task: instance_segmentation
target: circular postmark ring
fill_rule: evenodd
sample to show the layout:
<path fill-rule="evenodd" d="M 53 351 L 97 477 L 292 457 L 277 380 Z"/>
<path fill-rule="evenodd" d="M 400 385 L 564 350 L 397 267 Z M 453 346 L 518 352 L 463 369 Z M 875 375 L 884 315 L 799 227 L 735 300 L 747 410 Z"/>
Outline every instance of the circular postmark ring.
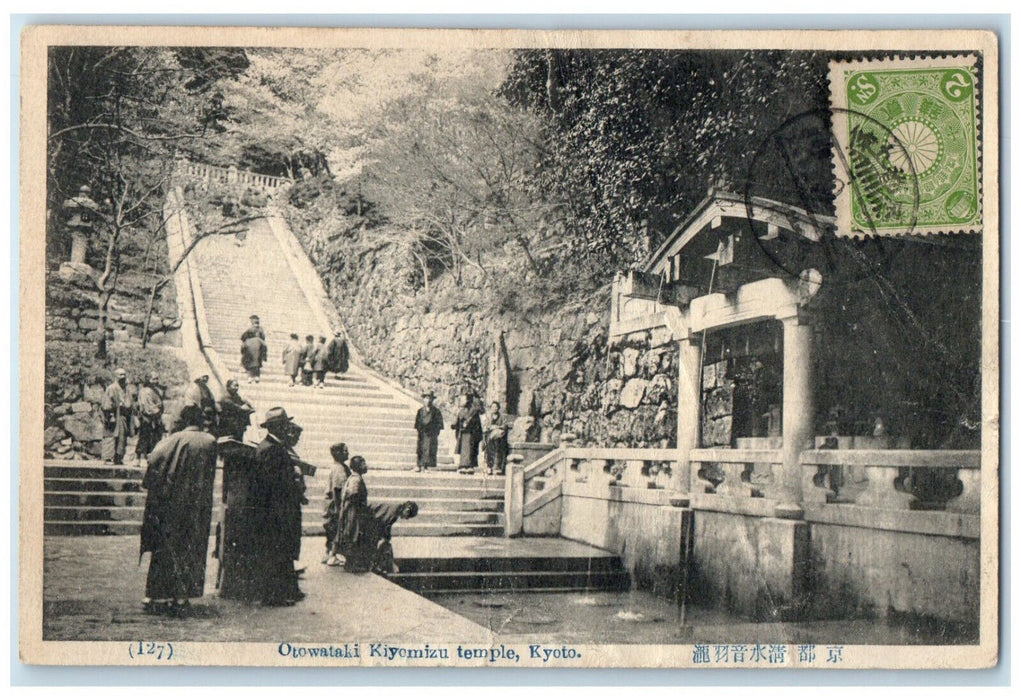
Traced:
<path fill-rule="evenodd" d="M 864 186 L 891 174 L 877 172 L 876 153 L 885 149 L 887 159 L 901 164 L 901 177 L 907 182 L 909 223 L 901 233 L 909 235 L 915 229 L 921 198 L 921 193 L 915 158 L 903 140 L 886 125 L 862 112 L 840 108 L 826 108 L 806 111 L 788 118 L 765 136 L 750 158 L 743 194 L 746 211 L 746 234 L 753 238 L 767 258 L 780 270 L 792 278 L 799 278 L 805 269 L 818 268 L 827 282 L 857 282 L 876 273 L 878 267 L 888 262 L 894 251 L 872 222 L 869 232 L 857 248 L 837 243 L 838 236 L 828 217 L 820 217 L 820 209 L 833 209 L 835 198 L 849 188 L 848 195 L 854 197 L 871 222 L 870 208 L 863 192 Z M 790 204 L 803 210 L 819 235 L 818 241 L 798 240 L 798 250 L 783 250 L 759 236 L 752 226 L 756 205 L 754 192 L 766 163 L 773 165 L 778 161 L 782 166 L 780 173 L 773 170 L 763 173 L 772 181 L 785 175 L 796 195 Z M 835 181 L 828 181 L 825 190 L 828 201 L 824 204 L 817 189 L 813 192 L 803 173 L 797 170 L 793 154 L 820 148 L 819 135 L 825 135 L 826 157 L 834 171 Z M 852 116 L 870 126 L 869 133 L 857 132 L 849 140 L 847 152 L 833 134 L 831 123 L 834 112 Z M 787 138 L 805 129 L 814 143 Z M 874 132 L 881 133 L 884 143 L 878 144 Z M 857 172 L 852 163 L 859 164 Z"/>

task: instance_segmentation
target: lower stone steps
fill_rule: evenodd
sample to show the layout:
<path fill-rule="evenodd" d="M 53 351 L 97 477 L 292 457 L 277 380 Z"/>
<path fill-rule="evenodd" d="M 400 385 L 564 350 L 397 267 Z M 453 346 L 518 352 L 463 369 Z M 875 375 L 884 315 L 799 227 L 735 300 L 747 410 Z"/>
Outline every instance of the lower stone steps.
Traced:
<path fill-rule="evenodd" d="M 398 573 L 390 576 L 390 580 L 404 587 L 426 595 L 461 592 L 534 591 L 621 591 L 630 588 L 630 578 L 619 557 L 613 553 L 583 544 L 557 538 L 520 538 L 495 540 L 476 537 L 468 537 L 446 540 L 439 538 L 395 538 L 393 544 Z"/>

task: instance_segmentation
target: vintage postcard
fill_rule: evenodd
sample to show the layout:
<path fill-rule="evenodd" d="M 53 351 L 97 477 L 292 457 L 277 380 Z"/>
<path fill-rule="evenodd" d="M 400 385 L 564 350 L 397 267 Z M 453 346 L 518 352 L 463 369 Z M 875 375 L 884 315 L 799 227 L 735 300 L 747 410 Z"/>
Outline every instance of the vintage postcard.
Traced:
<path fill-rule="evenodd" d="M 32 26 L 21 34 L 20 656 L 27 664 L 540 668 L 637 667 L 727 669 L 988 668 L 999 659 L 999 40 L 988 31 L 698 31 L 588 32 Z"/>

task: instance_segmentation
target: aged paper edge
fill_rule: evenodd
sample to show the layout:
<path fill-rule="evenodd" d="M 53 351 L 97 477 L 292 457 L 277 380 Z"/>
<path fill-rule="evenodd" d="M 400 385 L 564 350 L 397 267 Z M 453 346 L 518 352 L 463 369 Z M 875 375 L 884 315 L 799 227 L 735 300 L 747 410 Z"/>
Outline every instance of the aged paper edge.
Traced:
<path fill-rule="evenodd" d="M 31 26 L 22 31 L 20 117 L 20 343 L 19 576 L 19 656 L 24 663 L 56 665 L 128 665 L 123 642 L 50 642 L 42 640 L 43 528 L 42 468 L 44 361 L 44 277 L 37 273 L 45 267 L 45 161 L 46 135 L 46 48 L 51 45 L 201 45 L 270 47 L 393 48 L 442 50 L 500 48 L 616 48 L 889 51 L 897 55 L 920 51 L 963 53 L 980 51 L 984 57 L 981 93 L 985 96 L 980 142 L 986 144 L 982 182 L 983 200 L 982 459 L 980 643 L 972 646 L 845 646 L 845 669 L 964 669 L 992 667 L 998 660 L 999 582 L 998 535 L 1000 426 L 999 421 L 1000 360 L 999 309 L 999 54 L 996 34 L 986 30 L 776 31 L 578 31 L 201 27 L 79 26 Z M 560 667 L 691 668 L 692 645 L 581 645 L 584 663 L 562 662 Z M 180 642 L 176 663 L 224 666 L 311 666 L 280 657 L 276 644 Z M 387 665 L 433 666 L 407 661 Z"/>

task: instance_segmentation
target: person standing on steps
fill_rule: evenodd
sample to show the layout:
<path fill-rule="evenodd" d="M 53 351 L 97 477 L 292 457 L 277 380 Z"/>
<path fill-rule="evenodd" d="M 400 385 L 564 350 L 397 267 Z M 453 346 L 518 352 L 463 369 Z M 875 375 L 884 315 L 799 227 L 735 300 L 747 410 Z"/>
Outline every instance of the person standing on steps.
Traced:
<path fill-rule="evenodd" d="M 471 393 L 466 391 L 461 396 L 459 406 L 454 425 L 455 437 L 455 449 L 459 459 L 459 470 L 463 473 L 473 473 L 478 465 L 478 452 L 483 432 L 479 412 Z"/>
<path fill-rule="evenodd" d="M 208 385 L 209 375 L 205 374 L 199 376 L 190 384 L 183 397 L 183 406 L 191 405 L 199 407 L 204 414 L 205 425 L 216 435 L 218 422 L 218 413 L 216 401 Z M 179 423 L 180 417 L 172 430 L 175 432 L 183 427 Z"/>
<path fill-rule="evenodd" d="M 257 334 L 252 334 L 242 341 L 241 354 L 241 363 L 248 375 L 248 383 L 259 383 L 261 374 L 261 367 L 268 357 L 268 349 L 265 340 Z"/>
<path fill-rule="evenodd" d="M 264 330 L 261 326 L 259 317 L 253 314 L 250 318 L 250 326 L 241 336 L 242 343 L 251 337 L 256 336 L 265 341 L 265 334 Z"/>
<path fill-rule="evenodd" d="M 226 382 L 225 391 L 218 404 L 219 423 L 218 432 L 220 436 L 228 437 L 238 442 L 242 442 L 244 435 L 251 421 L 251 415 L 255 413 L 255 408 L 239 394 L 239 382 L 233 378 Z"/>
<path fill-rule="evenodd" d="M 314 337 L 312 334 L 306 336 L 304 345 L 302 349 L 301 363 L 302 386 L 313 386 L 313 369 Z"/>
<path fill-rule="evenodd" d="M 342 330 L 336 330 L 334 336 L 330 341 L 327 348 L 327 370 L 334 373 L 338 376 L 347 372 L 349 368 L 349 350 L 348 345 Z"/>
<path fill-rule="evenodd" d="M 163 400 L 158 373 L 150 372 L 144 385 L 140 388 L 136 406 L 137 428 L 137 439 L 135 453 L 137 466 L 148 466 L 147 458 L 149 453 L 162 438 L 165 430 L 163 422 Z"/>
<path fill-rule="evenodd" d="M 334 464 L 331 470 L 327 487 L 326 498 L 326 508 L 324 512 L 324 528 L 326 536 L 326 555 L 321 563 L 331 566 L 337 566 L 341 563 L 337 555 L 340 550 L 340 511 L 344 485 L 352 472 L 347 464 L 349 453 L 345 443 L 335 443 L 330 449 Z"/>
<path fill-rule="evenodd" d="M 132 414 L 133 403 L 132 396 L 127 384 L 127 374 L 123 368 L 117 368 L 114 372 L 114 381 L 106 388 L 101 406 L 103 414 L 105 427 L 104 452 L 105 461 L 117 465 L 123 464 L 131 427 L 130 419 Z"/>
<path fill-rule="evenodd" d="M 327 349 L 325 336 L 319 336 L 318 341 L 313 348 L 312 355 L 312 366 L 314 378 L 314 388 L 325 388 L 325 378 L 327 370 Z"/>
<path fill-rule="evenodd" d="M 505 475 L 507 457 L 509 450 L 508 435 L 510 428 L 508 422 L 501 412 L 499 402 L 493 401 L 490 405 L 490 409 L 486 416 L 484 441 L 486 462 L 489 475 Z"/>
<path fill-rule="evenodd" d="M 283 352 L 282 359 L 286 374 L 289 378 L 289 386 L 294 386 L 301 370 L 302 360 L 303 346 L 300 341 L 297 333 L 291 333 L 289 342 Z"/>
<path fill-rule="evenodd" d="M 426 404 L 417 410 L 415 421 L 415 428 L 417 432 L 417 466 L 416 471 L 422 471 L 431 468 L 436 468 L 437 462 L 438 437 L 443 428 L 443 417 L 441 412 L 434 404 L 435 395 L 431 390 L 421 394 Z"/>
<path fill-rule="evenodd" d="M 216 467 L 216 439 L 203 429 L 204 415 L 198 406 L 185 406 L 180 414 L 184 428 L 159 442 L 150 454 L 149 465 L 142 484 L 147 491 L 140 541 L 140 554 L 151 552 L 143 604 L 146 612 L 177 614 L 188 606 L 189 599 L 201 597 L 203 593 L 213 500 L 213 490 Z"/>

